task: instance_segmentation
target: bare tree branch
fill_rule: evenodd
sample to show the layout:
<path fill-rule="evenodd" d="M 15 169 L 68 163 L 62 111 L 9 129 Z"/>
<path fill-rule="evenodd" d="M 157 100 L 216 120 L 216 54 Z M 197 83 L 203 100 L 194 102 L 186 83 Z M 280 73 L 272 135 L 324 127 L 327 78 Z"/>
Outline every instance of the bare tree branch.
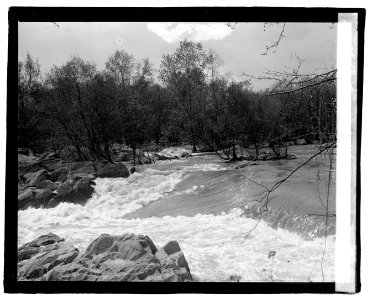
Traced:
<path fill-rule="evenodd" d="M 271 49 L 273 53 L 276 53 L 278 47 L 280 42 L 284 36 L 284 34 L 286 23 L 283 23 L 283 26 L 278 38 L 276 41 L 272 42 L 272 44 L 268 46 L 266 46 L 266 48 L 265 52 L 261 53 L 261 55 L 268 55 L 268 54 Z"/>
<path fill-rule="evenodd" d="M 316 86 L 323 83 L 333 81 L 334 81 L 337 79 L 334 77 L 326 79 L 325 79 L 321 81 L 311 84 L 306 85 L 299 88 L 290 90 L 277 92 L 271 93 L 266 94 L 266 95 L 271 96 L 276 95 L 287 94 L 299 91 L 307 88 L 312 86 Z"/>

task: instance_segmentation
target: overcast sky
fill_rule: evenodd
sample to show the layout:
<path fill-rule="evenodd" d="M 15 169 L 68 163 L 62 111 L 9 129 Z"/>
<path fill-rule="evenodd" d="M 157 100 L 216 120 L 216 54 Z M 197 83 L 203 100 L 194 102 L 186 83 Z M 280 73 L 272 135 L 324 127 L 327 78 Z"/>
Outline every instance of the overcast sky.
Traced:
<path fill-rule="evenodd" d="M 23 59 L 28 50 L 32 56 L 38 59 L 44 74 L 54 65 L 60 65 L 64 63 L 73 55 L 78 55 L 84 59 L 95 63 L 100 70 L 109 56 L 117 49 L 123 49 L 139 59 L 148 57 L 156 69 L 159 67 L 163 54 L 172 54 L 178 46 L 180 39 L 186 38 L 201 42 L 205 49 L 214 49 L 224 60 L 223 72 L 231 72 L 236 80 L 244 72 L 255 76 L 262 75 L 265 69 L 276 70 L 283 70 L 287 67 L 293 67 L 297 66 L 296 56 L 305 60 L 301 68 L 302 72 L 313 72 L 322 68 L 328 68 L 336 64 L 336 31 L 337 25 L 326 23 L 286 23 L 283 37 L 276 52 L 263 55 L 267 46 L 277 39 L 282 29 L 282 24 L 263 25 L 265 23 L 238 23 L 233 30 L 224 23 L 62 23 L 19 23 L 19 58 Z M 264 87 L 265 83 L 255 83 L 259 88 Z"/>

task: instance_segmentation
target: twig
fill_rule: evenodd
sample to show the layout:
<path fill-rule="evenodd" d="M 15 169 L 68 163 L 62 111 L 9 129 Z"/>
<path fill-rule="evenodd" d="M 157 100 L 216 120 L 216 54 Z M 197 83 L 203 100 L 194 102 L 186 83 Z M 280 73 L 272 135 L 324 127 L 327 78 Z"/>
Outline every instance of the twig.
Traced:
<path fill-rule="evenodd" d="M 322 81 L 311 84 L 306 85 L 299 88 L 286 91 L 283 91 L 271 93 L 266 94 L 266 95 L 271 96 L 276 95 L 287 94 L 299 91 L 307 88 L 312 86 L 316 86 L 323 83 L 331 81 L 335 81 L 337 79 L 332 77 L 333 78 L 330 78 L 323 80 Z"/>
<path fill-rule="evenodd" d="M 268 191 L 270 190 L 264 185 L 251 179 L 246 178 L 248 179 L 248 180 L 264 188 Z M 241 175 L 246 176 L 244 174 Z"/>
<path fill-rule="evenodd" d="M 318 214 L 312 213 L 314 214 L 306 214 L 309 216 L 314 216 L 329 217 L 336 217 L 336 214 L 325 214 L 327 215 L 322 214 Z"/>
<path fill-rule="evenodd" d="M 292 175 L 301 168 L 305 165 L 315 157 L 317 156 L 328 149 L 333 147 L 337 142 L 338 141 L 336 141 L 332 143 L 320 150 L 312 156 L 302 164 L 295 169 L 288 175 L 283 179 L 276 183 L 270 190 L 270 192 L 274 191 L 276 189 Z"/>
<path fill-rule="evenodd" d="M 266 51 L 260 55 L 267 55 L 270 49 L 274 49 L 273 52 L 274 53 L 276 53 L 278 47 L 281 40 L 284 36 L 284 32 L 286 24 L 287 23 L 283 23 L 283 26 L 279 36 L 278 39 L 269 46 L 266 46 Z"/>

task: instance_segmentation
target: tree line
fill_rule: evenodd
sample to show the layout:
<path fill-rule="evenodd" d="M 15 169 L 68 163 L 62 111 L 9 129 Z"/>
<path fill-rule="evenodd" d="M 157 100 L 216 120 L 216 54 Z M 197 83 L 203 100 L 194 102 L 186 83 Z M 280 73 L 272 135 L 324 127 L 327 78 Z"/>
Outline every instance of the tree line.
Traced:
<path fill-rule="evenodd" d="M 242 81 L 236 81 L 220 73 L 224 60 L 213 50 L 206 50 L 201 43 L 183 40 L 173 54 L 163 55 L 157 82 L 154 67 L 148 58 L 140 60 L 123 50 L 117 50 L 107 59 L 104 70 L 98 70 L 96 65 L 77 56 L 71 57 L 65 64 L 54 66 L 42 79 L 39 62 L 28 53 L 24 59 L 18 63 L 18 147 L 30 148 L 37 152 L 52 150 L 59 152 L 66 147 L 73 148 L 77 160 L 102 159 L 113 161 L 111 148 L 114 143 L 124 143 L 132 148 L 134 153 L 151 145 L 166 146 L 170 145 L 191 144 L 194 150 L 224 150 L 228 156 L 237 157 L 236 146 L 251 148 L 258 155 L 260 147 L 270 145 L 275 152 L 275 146 L 301 137 L 308 142 L 315 140 L 322 142 L 333 141 L 336 137 L 336 69 L 314 74 L 300 74 L 298 69 L 285 72 L 268 71 L 266 76 L 255 79 L 271 80 L 275 82 L 270 88 L 260 91 L 255 91 L 249 81 L 249 75 Z"/>

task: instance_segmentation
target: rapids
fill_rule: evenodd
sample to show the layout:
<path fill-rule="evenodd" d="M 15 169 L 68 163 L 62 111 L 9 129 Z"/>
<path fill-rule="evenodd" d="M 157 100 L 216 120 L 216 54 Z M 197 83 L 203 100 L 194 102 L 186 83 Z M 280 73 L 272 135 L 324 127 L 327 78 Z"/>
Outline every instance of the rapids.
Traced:
<path fill-rule="evenodd" d="M 45 233 L 52 232 L 64 238 L 82 251 L 100 234 L 106 233 L 116 235 L 128 232 L 150 236 L 158 247 L 171 240 L 177 240 L 186 257 L 193 275 L 203 281 L 225 281 L 234 275 L 240 276 L 242 281 L 323 281 L 321 263 L 325 239 L 315 233 L 324 227 L 323 220 L 314 219 L 309 223 L 309 217 L 300 217 L 305 214 L 323 212 L 320 199 L 324 201 L 324 186 L 318 182 L 327 172 L 325 165 L 322 161 L 314 162 L 300 171 L 277 191 L 272 200 L 274 211 L 270 218 L 259 220 L 250 218 L 242 215 L 245 206 L 262 192 L 262 187 L 246 180 L 250 178 L 269 186 L 299 164 L 314 149 L 309 147 L 292 147 L 299 160 L 276 162 L 260 162 L 238 170 L 232 165 L 225 164 L 216 156 L 193 157 L 185 159 L 158 162 L 154 165 L 139 168 L 138 172 L 127 178 L 114 178 L 96 179 L 95 193 L 85 206 L 63 203 L 52 209 L 37 209 L 31 208 L 18 212 L 18 245 L 23 244 Z M 334 281 L 334 251 L 335 235 L 329 235 L 323 262 L 324 281 Z M 288 209 L 286 217 L 279 216 L 278 207 Z M 334 192 L 332 188 L 330 208 L 334 211 Z M 268 258 L 269 251 L 276 251 L 275 257 Z"/>

